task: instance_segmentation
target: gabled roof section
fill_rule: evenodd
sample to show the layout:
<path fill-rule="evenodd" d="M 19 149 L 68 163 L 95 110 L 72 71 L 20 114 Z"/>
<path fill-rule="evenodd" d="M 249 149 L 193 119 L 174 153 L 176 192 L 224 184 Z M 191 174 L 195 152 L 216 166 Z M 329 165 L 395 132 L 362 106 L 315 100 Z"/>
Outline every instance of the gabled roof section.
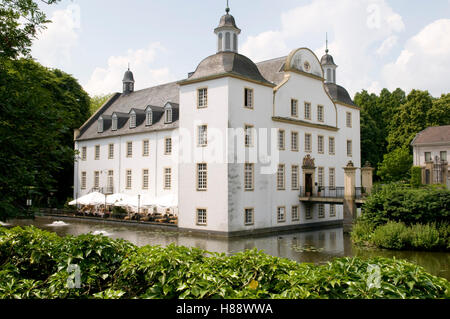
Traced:
<path fill-rule="evenodd" d="M 450 145 L 450 125 L 446 125 L 448 126 L 429 127 L 422 131 L 418 133 L 411 143 L 411 145 L 432 145 L 445 144 Z"/>

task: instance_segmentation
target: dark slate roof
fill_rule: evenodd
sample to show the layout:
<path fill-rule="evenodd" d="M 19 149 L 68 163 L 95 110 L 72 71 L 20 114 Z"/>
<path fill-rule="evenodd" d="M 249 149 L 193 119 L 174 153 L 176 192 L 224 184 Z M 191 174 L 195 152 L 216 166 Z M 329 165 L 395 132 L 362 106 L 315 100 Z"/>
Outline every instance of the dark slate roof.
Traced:
<path fill-rule="evenodd" d="M 410 145 L 429 144 L 442 143 L 446 143 L 450 144 L 450 125 L 446 125 L 448 126 L 429 127 L 422 131 L 418 133 Z"/>
<path fill-rule="evenodd" d="M 108 102 L 80 128 L 80 133 L 75 140 L 84 140 L 135 133 L 168 129 L 172 129 L 178 127 L 179 87 L 175 81 L 171 83 L 165 84 L 129 93 L 130 94 L 115 94 L 112 99 Z M 152 106 L 154 121 L 154 125 L 150 126 L 146 126 L 143 122 L 134 129 L 130 129 L 128 122 L 131 109 L 138 110 L 137 115 L 137 124 L 142 120 L 142 113 L 148 106 Z M 97 120 L 102 115 L 112 116 L 114 112 L 119 116 L 118 125 L 118 131 L 113 131 L 104 129 L 103 133 L 98 133 Z M 164 124 L 163 113 L 163 108 L 169 101 L 174 110 L 172 123 Z"/>
<path fill-rule="evenodd" d="M 356 106 L 352 100 L 349 94 L 346 89 L 339 85 L 332 83 L 325 83 L 324 85 L 326 90 L 331 97 L 335 102 L 340 102 L 354 106 Z"/>
<path fill-rule="evenodd" d="M 264 77 L 264 78 L 273 83 L 278 85 L 284 78 L 285 73 L 284 72 L 284 68 L 287 57 L 288 56 L 286 56 L 278 58 L 269 60 L 257 63 L 256 64 L 260 72 Z"/>
<path fill-rule="evenodd" d="M 129 70 L 127 70 L 124 75 L 123 82 L 133 82 L 133 83 L 135 82 L 134 79 L 133 73 Z"/>
<path fill-rule="evenodd" d="M 219 52 L 204 59 L 198 66 L 195 72 L 185 81 L 188 81 L 205 78 L 218 75 L 234 74 L 249 79 L 273 85 L 263 77 L 255 63 L 248 58 L 240 54 L 233 52 Z"/>
<path fill-rule="evenodd" d="M 224 27 L 230 27 L 234 28 L 239 29 L 236 24 L 234 17 L 228 13 L 227 13 L 221 17 L 219 25 L 216 29 L 216 30 L 221 28 Z"/>
<path fill-rule="evenodd" d="M 322 55 L 321 62 L 320 60 L 321 65 L 337 65 L 334 62 L 333 57 L 331 55 L 327 54 L 326 53 L 323 57 Z"/>

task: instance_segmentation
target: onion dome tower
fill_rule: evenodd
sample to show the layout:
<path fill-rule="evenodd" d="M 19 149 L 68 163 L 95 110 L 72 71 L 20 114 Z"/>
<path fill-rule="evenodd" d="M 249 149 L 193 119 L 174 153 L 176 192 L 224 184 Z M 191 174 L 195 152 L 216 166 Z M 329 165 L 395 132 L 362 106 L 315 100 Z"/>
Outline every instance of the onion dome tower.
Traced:
<path fill-rule="evenodd" d="M 325 53 L 326 53 L 321 59 L 321 64 L 323 68 L 325 76 L 325 83 L 331 83 L 336 84 L 336 68 L 339 67 L 335 64 L 332 56 L 328 54 L 329 50 L 328 49 L 328 38 L 326 38 L 326 48 Z"/>
<path fill-rule="evenodd" d="M 228 0 L 227 2 L 226 14 L 221 17 L 219 25 L 214 31 L 218 38 L 217 52 L 233 52 L 238 53 L 238 35 L 242 32 L 236 25 L 234 17 L 229 13 L 230 9 L 228 5 Z"/>
<path fill-rule="evenodd" d="M 123 80 L 123 94 L 128 94 L 133 92 L 134 90 L 134 82 L 135 84 L 133 73 L 131 72 L 129 67 L 128 66 L 128 70 L 125 72 Z"/>

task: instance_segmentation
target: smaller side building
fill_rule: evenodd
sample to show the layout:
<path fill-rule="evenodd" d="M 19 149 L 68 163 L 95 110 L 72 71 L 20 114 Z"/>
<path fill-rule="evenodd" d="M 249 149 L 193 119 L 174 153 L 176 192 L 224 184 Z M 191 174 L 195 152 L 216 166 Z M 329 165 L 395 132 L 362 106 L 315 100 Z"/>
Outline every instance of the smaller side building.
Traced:
<path fill-rule="evenodd" d="M 450 190 L 450 178 L 448 162 L 448 155 L 450 152 L 450 125 L 446 126 L 430 127 L 418 133 L 411 143 L 413 147 L 413 165 L 422 168 L 422 184 L 446 184 Z"/>

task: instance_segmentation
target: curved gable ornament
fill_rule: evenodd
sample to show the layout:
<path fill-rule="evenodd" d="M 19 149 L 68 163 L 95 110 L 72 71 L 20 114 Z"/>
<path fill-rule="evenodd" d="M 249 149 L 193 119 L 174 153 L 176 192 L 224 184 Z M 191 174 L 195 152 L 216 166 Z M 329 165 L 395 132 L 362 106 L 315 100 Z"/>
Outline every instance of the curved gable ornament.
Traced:
<path fill-rule="evenodd" d="M 315 169 L 315 160 L 316 159 L 312 158 L 309 154 L 304 157 L 303 162 L 302 169 Z"/>
<path fill-rule="evenodd" d="M 323 78 L 324 74 L 323 75 L 323 70 L 320 62 L 314 52 L 309 49 L 305 48 L 300 48 L 292 51 L 289 55 L 286 62 L 285 71 L 298 71 L 311 74 L 318 77 Z"/>

